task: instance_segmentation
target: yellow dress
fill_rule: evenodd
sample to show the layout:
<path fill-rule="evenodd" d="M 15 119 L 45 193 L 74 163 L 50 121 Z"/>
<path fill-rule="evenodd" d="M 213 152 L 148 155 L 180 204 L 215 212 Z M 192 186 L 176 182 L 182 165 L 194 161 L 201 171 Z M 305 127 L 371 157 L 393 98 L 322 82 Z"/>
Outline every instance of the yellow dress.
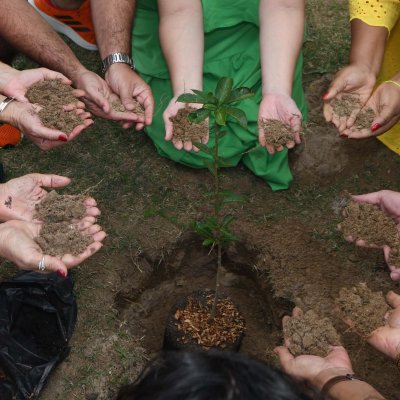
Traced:
<path fill-rule="evenodd" d="M 372 26 L 382 26 L 387 28 L 390 33 L 386 47 L 384 61 L 377 82 L 379 84 L 386 80 L 390 80 L 400 69 L 400 0 L 349 0 L 350 16 L 350 20 L 359 19 L 365 23 Z M 386 146 L 395 152 L 400 155 L 400 123 L 398 123 L 391 129 L 378 137 Z"/>

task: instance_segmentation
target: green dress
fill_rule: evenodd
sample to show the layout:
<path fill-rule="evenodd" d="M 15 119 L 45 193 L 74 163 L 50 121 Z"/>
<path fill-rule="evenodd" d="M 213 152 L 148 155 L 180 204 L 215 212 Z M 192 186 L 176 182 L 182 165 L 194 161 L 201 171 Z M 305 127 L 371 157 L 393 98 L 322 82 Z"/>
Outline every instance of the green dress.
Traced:
<path fill-rule="evenodd" d="M 265 149 L 260 147 L 254 151 L 248 151 L 258 145 L 258 107 L 262 97 L 261 68 L 260 64 L 258 0 L 202 0 L 205 38 L 205 48 L 203 74 L 203 90 L 214 90 L 218 79 L 225 76 L 233 77 L 235 86 L 249 87 L 255 92 L 255 96 L 240 103 L 240 107 L 244 110 L 249 121 L 248 130 L 243 129 L 237 124 L 232 122 L 224 129 L 228 133 L 220 140 L 220 153 L 230 165 L 235 166 L 241 161 L 256 175 L 264 179 L 274 191 L 288 188 L 293 178 L 288 165 L 287 150 L 271 155 Z M 203 152 L 196 153 L 176 150 L 172 143 L 164 140 L 165 131 L 162 115 L 173 95 L 167 66 L 160 45 L 158 33 L 158 13 L 156 0 L 138 0 L 133 31 L 132 53 L 138 72 L 151 87 L 156 102 L 155 113 L 152 125 L 146 128 L 146 132 L 154 143 L 159 154 L 188 166 L 198 168 L 204 168 L 203 160 L 211 157 Z M 307 110 L 302 84 L 302 55 L 300 55 L 295 72 L 292 96 L 305 119 Z M 209 145 L 213 145 L 215 138 L 211 127 Z"/>

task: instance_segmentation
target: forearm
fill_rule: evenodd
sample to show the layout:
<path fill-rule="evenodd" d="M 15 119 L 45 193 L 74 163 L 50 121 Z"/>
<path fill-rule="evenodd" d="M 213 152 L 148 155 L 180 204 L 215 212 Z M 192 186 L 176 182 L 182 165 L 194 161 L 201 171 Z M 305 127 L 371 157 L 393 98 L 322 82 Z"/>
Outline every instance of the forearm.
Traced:
<path fill-rule="evenodd" d="M 62 73 L 73 80 L 74 75 L 78 74 L 85 70 L 72 51 L 57 34 L 25 0 L 0 0 L 0 8 L 2 11 L 0 14 L 0 37 L 4 38 L 9 44 L 19 51 L 25 54 L 40 64 Z"/>
<path fill-rule="evenodd" d="M 116 52 L 131 53 L 131 44 L 132 26 L 136 4 L 136 0 L 91 0 L 91 9 L 95 30 L 97 43 L 102 60 L 108 55 Z"/>
<path fill-rule="evenodd" d="M 178 95 L 191 89 L 202 89 L 203 78 L 204 36 L 202 11 L 201 0 L 195 0 L 190 1 L 184 0 L 159 0 L 160 26 L 160 40 L 162 49 L 169 69 L 174 96 Z"/>
<path fill-rule="evenodd" d="M 304 32 L 304 0 L 260 0 L 259 12 L 260 18 L 260 52 L 262 72 L 262 85 L 263 95 L 270 93 L 275 93 L 291 95 L 292 89 L 293 77 L 298 57 L 302 44 Z"/>
<path fill-rule="evenodd" d="M 358 19 L 353 19 L 351 22 L 351 36 L 352 34 L 350 57 L 350 64 L 356 64 L 368 69 L 370 71 L 376 76 L 378 75 L 381 68 L 384 56 L 386 43 L 388 35 L 388 29 L 381 26 L 371 26 Z"/>

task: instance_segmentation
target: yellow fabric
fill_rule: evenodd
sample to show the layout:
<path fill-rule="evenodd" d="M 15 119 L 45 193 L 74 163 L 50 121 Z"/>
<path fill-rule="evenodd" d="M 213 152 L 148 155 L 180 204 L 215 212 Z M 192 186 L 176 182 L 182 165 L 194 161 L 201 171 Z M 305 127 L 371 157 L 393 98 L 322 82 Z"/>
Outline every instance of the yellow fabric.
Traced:
<path fill-rule="evenodd" d="M 377 84 L 390 79 L 398 72 L 400 72 L 400 0 L 349 0 L 350 19 L 359 19 L 371 26 L 384 26 L 389 30 L 390 34 L 386 47 L 384 61 L 379 75 Z M 389 131 L 378 137 L 386 146 L 395 152 L 400 155 L 400 122 Z"/>

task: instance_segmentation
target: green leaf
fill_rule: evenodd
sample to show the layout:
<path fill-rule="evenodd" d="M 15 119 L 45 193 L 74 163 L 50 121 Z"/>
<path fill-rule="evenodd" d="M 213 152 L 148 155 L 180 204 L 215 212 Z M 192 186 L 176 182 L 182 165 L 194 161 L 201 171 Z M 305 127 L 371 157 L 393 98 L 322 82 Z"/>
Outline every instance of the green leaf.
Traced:
<path fill-rule="evenodd" d="M 206 167 L 207 167 L 211 174 L 215 177 L 216 175 L 215 167 L 213 161 L 209 160 L 204 160 L 203 162 Z"/>
<path fill-rule="evenodd" d="M 219 109 L 214 112 L 215 117 L 215 121 L 218 125 L 223 126 L 227 125 L 226 124 L 227 113 L 226 112 L 224 109 Z"/>
<path fill-rule="evenodd" d="M 252 89 L 250 89 L 246 87 L 239 87 L 241 88 L 236 88 L 232 90 L 230 95 L 228 99 L 225 100 L 225 104 L 228 104 L 241 101 L 248 98 L 252 97 L 256 94 L 250 90 Z"/>
<path fill-rule="evenodd" d="M 234 216 L 229 214 L 225 216 L 224 217 L 222 223 L 222 227 L 226 227 L 230 224 L 231 224 L 234 219 Z"/>
<path fill-rule="evenodd" d="M 211 238 L 207 238 L 209 239 L 206 239 L 201 243 L 205 246 L 213 245 L 215 242 L 215 240 Z"/>
<path fill-rule="evenodd" d="M 192 142 L 195 147 L 196 147 L 207 154 L 212 155 L 213 153 L 213 149 L 208 147 L 208 146 L 202 143 L 198 142 Z"/>
<path fill-rule="evenodd" d="M 214 104 L 214 105 L 218 103 L 218 100 L 216 96 L 211 92 L 209 92 L 208 94 L 207 92 L 206 100 L 208 104 Z"/>
<path fill-rule="evenodd" d="M 218 107 L 214 104 L 211 104 L 207 103 L 203 105 L 203 109 L 204 108 L 211 111 L 215 111 L 217 108 Z"/>
<path fill-rule="evenodd" d="M 200 109 L 195 111 L 190 112 L 188 115 L 188 120 L 193 123 L 195 124 L 199 124 L 209 117 L 210 113 L 210 111 L 203 108 Z"/>
<path fill-rule="evenodd" d="M 201 97 L 195 94 L 186 93 L 181 95 L 177 98 L 176 102 L 189 103 L 193 103 L 204 104 L 205 102 Z"/>
<path fill-rule="evenodd" d="M 194 89 L 191 89 L 193 93 L 194 93 L 200 97 L 201 98 L 205 100 L 207 99 L 207 92 Z"/>
<path fill-rule="evenodd" d="M 221 139 L 225 136 L 227 136 L 225 135 L 229 132 L 225 131 L 221 131 L 217 134 L 219 135 L 219 139 Z"/>
<path fill-rule="evenodd" d="M 222 77 L 224 78 L 220 78 L 217 84 L 215 92 L 215 95 L 221 105 L 230 95 L 232 90 L 233 84 L 233 79 L 229 77 Z"/>
<path fill-rule="evenodd" d="M 227 114 L 236 120 L 239 124 L 239 125 L 245 129 L 247 128 L 247 119 L 246 115 L 243 111 L 238 108 L 230 107 L 226 107 L 225 110 Z"/>

